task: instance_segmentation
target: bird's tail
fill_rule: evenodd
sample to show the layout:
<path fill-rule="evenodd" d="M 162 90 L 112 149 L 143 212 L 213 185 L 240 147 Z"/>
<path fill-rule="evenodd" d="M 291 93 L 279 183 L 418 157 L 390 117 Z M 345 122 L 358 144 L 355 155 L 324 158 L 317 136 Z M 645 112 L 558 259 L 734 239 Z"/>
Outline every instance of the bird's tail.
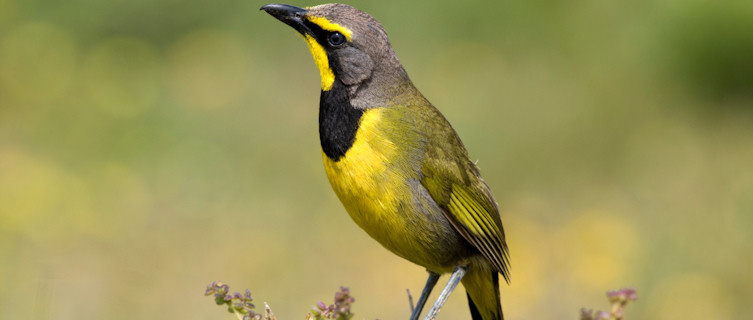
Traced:
<path fill-rule="evenodd" d="M 471 263 L 466 274 L 462 279 L 462 283 L 467 293 L 468 300 L 471 313 L 473 320 L 503 320 L 503 316 L 500 297 L 499 282 L 499 273 L 490 266 L 485 266 Z"/>

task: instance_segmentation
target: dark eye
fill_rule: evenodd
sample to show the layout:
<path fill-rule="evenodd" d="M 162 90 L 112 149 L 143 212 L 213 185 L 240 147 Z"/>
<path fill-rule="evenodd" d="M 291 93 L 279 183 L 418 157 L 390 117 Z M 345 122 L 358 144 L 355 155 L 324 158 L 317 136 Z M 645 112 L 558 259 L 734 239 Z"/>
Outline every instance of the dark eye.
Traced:
<path fill-rule="evenodd" d="M 346 39 L 344 35 L 339 32 L 333 32 L 328 36 L 328 40 L 330 44 L 334 46 L 338 46 L 344 43 Z"/>

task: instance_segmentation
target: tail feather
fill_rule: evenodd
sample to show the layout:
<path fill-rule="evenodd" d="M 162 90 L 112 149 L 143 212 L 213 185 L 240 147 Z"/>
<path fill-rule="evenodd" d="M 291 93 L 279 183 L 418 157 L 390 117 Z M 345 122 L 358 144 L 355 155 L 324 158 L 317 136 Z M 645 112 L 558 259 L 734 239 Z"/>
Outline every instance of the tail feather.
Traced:
<path fill-rule="evenodd" d="M 473 302 L 469 294 L 467 294 L 468 302 L 472 318 L 472 320 L 483 320 L 483 319 L 477 307 L 476 306 Z"/>
<path fill-rule="evenodd" d="M 499 283 L 499 273 L 495 270 L 481 266 L 471 265 L 462 280 L 463 285 L 466 290 L 471 314 L 473 320 L 503 320 L 503 316 L 500 298 Z"/>

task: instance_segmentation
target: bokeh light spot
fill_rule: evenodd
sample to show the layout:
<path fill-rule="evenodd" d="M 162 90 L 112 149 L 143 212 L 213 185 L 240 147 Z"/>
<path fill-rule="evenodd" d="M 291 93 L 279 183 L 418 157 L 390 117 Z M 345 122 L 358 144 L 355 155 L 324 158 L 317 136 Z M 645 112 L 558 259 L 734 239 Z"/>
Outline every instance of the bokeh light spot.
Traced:
<path fill-rule="evenodd" d="M 564 265 L 571 268 L 568 272 L 574 276 L 577 283 L 587 286 L 591 290 L 598 290 L 602 288 L 607 288 L 625 277 L 638 254 L 638 250 L 641 246 L 639 238 L 635 229 L 630 222 L 619 215 L 594 210 L 581 215 L 557 231 L 556 240 L 563 248 L 559 252 L 566 255 L 559 257 Z"/>
<path fill-rule="evenodd" d="M 114 116 L 124 116 L 129 117 L 138 115 L 148 108 L 153 106 L 160 92 L 159 59 L 153 48 L 147 43 L 140 39 L 128 37 L 113 37 L 100 43 L 92 49 L 87 58 L 84 66 L 83 79 L 90 102 L 98 108 Z"/>
<path fill-rule="evenodd" d="M 45 243 L 62 237 L 75 236 L 79 232 L 96 228 L 96 222 L 93 218 L 93 206 L 91 194 L 87 186 L 81 179 L 67 173 L 53 164 L 15 148 L 0 149 L 0 172 L 3 176 L 0 180 L 0 230 L 20 234 L 41 243 Z"/>
<path fill-rule="evenodd" d="M 648 304 L 647 308 L 652 318 L 666 320 L 703 319 L 733 319 L 730 309 L 732 310 L 731 295 L 717 278 L 709 275 L 692 273 L 686 273 L 669 277 L 663 281 L 649 294 L 648 299 L 644 300 Z"/>
<path fill-rule="evenodd" d="M 242 40 L 237 36 L 225 32 L 213 30 L 200 30 L 189 34 L 180 39 L 172 46 L 169 58 L 169 74 L 170 88 L 174 98 L 179 104 L 190 108 L 207 109 L 228 107 L 242 100 L 246 91 L 251 85 L 250 67 L 251 69 L 250 54 L 242 45 Z"/>
<path fill-rule="evenodd" d="M 23 102 L 41 103 L 52 102 L 64 94 L 71 86 L 76 64 L 77 47 L 74 40 L 65 30 L 46 22 L 34 21 L 21 25 L 0 39 L 0 85 L 5 92 L 17 100 Z"/>

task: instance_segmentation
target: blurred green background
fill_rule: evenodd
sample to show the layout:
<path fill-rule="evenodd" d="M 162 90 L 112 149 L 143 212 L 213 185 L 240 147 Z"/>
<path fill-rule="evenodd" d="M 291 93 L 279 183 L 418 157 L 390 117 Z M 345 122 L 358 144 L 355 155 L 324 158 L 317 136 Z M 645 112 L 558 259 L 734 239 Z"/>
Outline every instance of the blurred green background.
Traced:
<path fill-rule="evenodd" d="M 319 299 L 329 303 L 340 284 L 352 288 L 357 319 L 396 319 L 408 317 L 407 287 L 417 296 L 425 280 L 425 271 L 388 253 L 353 224 L 330 189 L 322 167 L 317 131 L 319 78 L 306 46 L 293 30 L 260 11 L 261 1 L 92 1 L 0 0 L 0 319 L 233 319 L 202 294 L 206 283 L 221 279 L 237 290 L 250 287 L 258 303 L 269 302 L 280 319 L 301 319 Z M 630 285 L 638 287 L 639 301 L 627 309 L 628 319 L 747 319 L 753 312 L 753 83 L 753 1 L 425 1 L 351 1 L 383 22 L 398 55 L 417 86 L 453 123 L 499 201 L 512 255 L 512 286 L 502 286 L 503 303 L 508 319 L 577 319 L 580 306 L 607 308 L 604 291 Z M 469 319 L 463 292 L 455 294 L 439 316 L 444 319 Z"/>

